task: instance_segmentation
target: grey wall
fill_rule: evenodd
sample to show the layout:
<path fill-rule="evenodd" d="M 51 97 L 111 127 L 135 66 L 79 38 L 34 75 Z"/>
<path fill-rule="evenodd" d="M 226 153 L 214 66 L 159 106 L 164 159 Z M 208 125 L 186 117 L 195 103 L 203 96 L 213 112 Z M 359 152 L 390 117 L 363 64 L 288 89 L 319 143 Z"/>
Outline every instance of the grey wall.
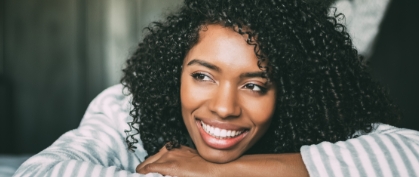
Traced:
<path fill-rule="evenodd" d="M 127 1 L 105 0 L 82 0 L 66 1 L 44 0 L 1 0 L 0 5 L 0 77 L 1 81 L 0 90 L 0 153 L 33 153 L 41 151 L 49 145 L 63 133 L 77 127 L 89 102 L 102 90 L 111 85 L 117 84 L 121 75 L 123 64 L 135 47 L 142 35 L 141 31 L 150 21 L 158 19 L 167 11 L 181 3 L 181 0 L 133 0 Z"/>
<path fill-rule="evenodd" d="M 393 0 L 390 5 L 381 27 L 379 34 L 375 43 L 375 51 L 370 59 L 371 70 L 374 77 L 380 81 L 385 86 L 389 88 L 390 94 L 401 109 L 404 114 L 404 117 L 398 126 L 419 130 L 419 43 L 419 22 L 418 17 L 419 1 L 415 0 Z"/>
<path fill-rule="evenodd" d="M 8 95 L 12 102 L 12 109 L 10 114 L 14 124 L 9 126 L 8 136 L 16 140 L 13 150 L 19 152 L 31 152 L 39 150 L 53 139 L 57 138 L 58 134 L 77 126 L 82 110 L 79 105 L 83 103 L 82 86 L 83 82 L 82 78 L 83 70 L 80 49 L 77 45 L 81 43 L 79 36 L 79 29 L 82 24 L 78 23 L 79 15 L 79 4 L 75 1 L 25 1 L 21 0 L 15 1 L 4 1 L 4 27 L 3 74 L 13 89 L 12 95 Z"/>

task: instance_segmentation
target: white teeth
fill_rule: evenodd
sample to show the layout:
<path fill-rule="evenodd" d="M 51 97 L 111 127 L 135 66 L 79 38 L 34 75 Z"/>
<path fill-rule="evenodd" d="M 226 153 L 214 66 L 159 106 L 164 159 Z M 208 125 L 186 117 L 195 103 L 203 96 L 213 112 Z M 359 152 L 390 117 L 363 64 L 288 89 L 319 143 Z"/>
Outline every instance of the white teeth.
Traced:
<path fill-rule="evenodd" d="M 222 135 L 220 133 L 220 129 L 219 128 L 215 128 L 214 132 L 212 133 L 215 135 Z"/>
<path fill-rule="evenodd" d="M 227 130 L 223 129 L 221 131 L 221 135 L 222 137 L 226 137 L 227 136 L 226 133 L 227 135 Z"/>
<path fill-rule="evenodd" d="M 244 131 L 229 130 L 217 128 L 218 127 L 213 127 L 204 123 L 201 120 L 201 125 L 204 130 L 205 131 L 209 134 L 215 137 L 220 138 L 228 138 L 237 136 L 243 133 Z"/>

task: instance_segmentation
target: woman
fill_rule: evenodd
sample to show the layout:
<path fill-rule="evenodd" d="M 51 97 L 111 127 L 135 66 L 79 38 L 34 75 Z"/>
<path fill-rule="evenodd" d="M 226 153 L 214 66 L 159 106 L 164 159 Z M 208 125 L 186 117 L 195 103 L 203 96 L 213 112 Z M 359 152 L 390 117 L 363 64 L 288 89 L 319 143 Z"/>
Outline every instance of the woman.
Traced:
<path fill-rule="evenodd" d="M 389 176 L 410 176 L 419 175 L 419 171 L 414 167 L 419 165 L 419 134 L 415 131 L 395 128 L 387 125 L 399 120 L 399 113 L 381 87 L 370 78 L 358 56 L 344 27 L 332 17 L 328 17 L 326 8 L 301 1 L 207 0 L 186 0 L 182 8 L 162 22 L 155 23 L 149 28 L 149 32 L 127 63 L 121 85 L 111 87 L 98 96 L 90 105 L 78 129 L 66 133 L 51 146 L 23 164 L 15 175 L 86 176 L 137 176 L 141 174 L 180 176 Z"/>

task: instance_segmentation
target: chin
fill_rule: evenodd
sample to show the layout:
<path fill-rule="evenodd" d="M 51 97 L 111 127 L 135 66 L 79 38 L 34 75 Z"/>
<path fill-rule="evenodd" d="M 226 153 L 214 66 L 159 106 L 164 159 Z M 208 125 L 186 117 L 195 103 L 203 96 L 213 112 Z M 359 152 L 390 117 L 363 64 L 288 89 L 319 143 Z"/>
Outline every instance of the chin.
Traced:
<path fill-rule="evenodd" d="M 240 157 L 239 155 L 235 156 L 230 155 L 232 154 L 227 155 L 223 155 L 226 153 L 216 153 L 218 154 L 210 153 L 200 153 L 198 150 L 198 152 L 202 158 L 209 162 L 221 164 L 228 163 L 235 160 Z"/>
<path fill-rule="evenodd" d="M 214 149 L 206 147 L 204 148 L 199 148 L 198 146 L 197 150 L 200 156 L 204 159 L 209 162 L 221 164 L 230 162 L 235 160 L 239 158 L 242 154 L 243 153 L 235 152 L 230 150 L 226 150 Z"/>

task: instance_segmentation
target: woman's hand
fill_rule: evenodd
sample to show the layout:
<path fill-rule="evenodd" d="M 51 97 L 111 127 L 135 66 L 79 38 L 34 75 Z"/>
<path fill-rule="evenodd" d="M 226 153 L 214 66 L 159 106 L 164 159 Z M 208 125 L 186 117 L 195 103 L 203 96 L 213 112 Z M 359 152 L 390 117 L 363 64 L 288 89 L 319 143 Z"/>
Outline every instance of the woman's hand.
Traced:
<path fill-rule="evenodd" d="M 182 146 L 179 148 L 175 148 L 168 151 L 165 147 L 161 148 L 158 153 L 148 158 L 142 163 L 137 166 L 136 171 L 138 173 L 144 174 L 153 172 L 171 176 L 216 176 L 216 169 L 217 164 L 212 163 L 205 160 L 193 149 L 186 146 Z"/>
<path fill-rule="evenodd" d="M 164 147 L 156 154 L 150 157 L 142 163 L 136 167 L 136 172 L 144 174 L 153 172 L 165 175 L 182 177 L 180 176 L 283 176 L 292 177 L 309 176 L 306 168 L 301 157 L 300 153 L 274 154 L 267 154 L 245 155 L 229 163 L 221 164 L 212 163 L 205 160 L 195 150 L 185 146 L 181 146 L 180 148 L 175 148 L 169 151 Z"/>

